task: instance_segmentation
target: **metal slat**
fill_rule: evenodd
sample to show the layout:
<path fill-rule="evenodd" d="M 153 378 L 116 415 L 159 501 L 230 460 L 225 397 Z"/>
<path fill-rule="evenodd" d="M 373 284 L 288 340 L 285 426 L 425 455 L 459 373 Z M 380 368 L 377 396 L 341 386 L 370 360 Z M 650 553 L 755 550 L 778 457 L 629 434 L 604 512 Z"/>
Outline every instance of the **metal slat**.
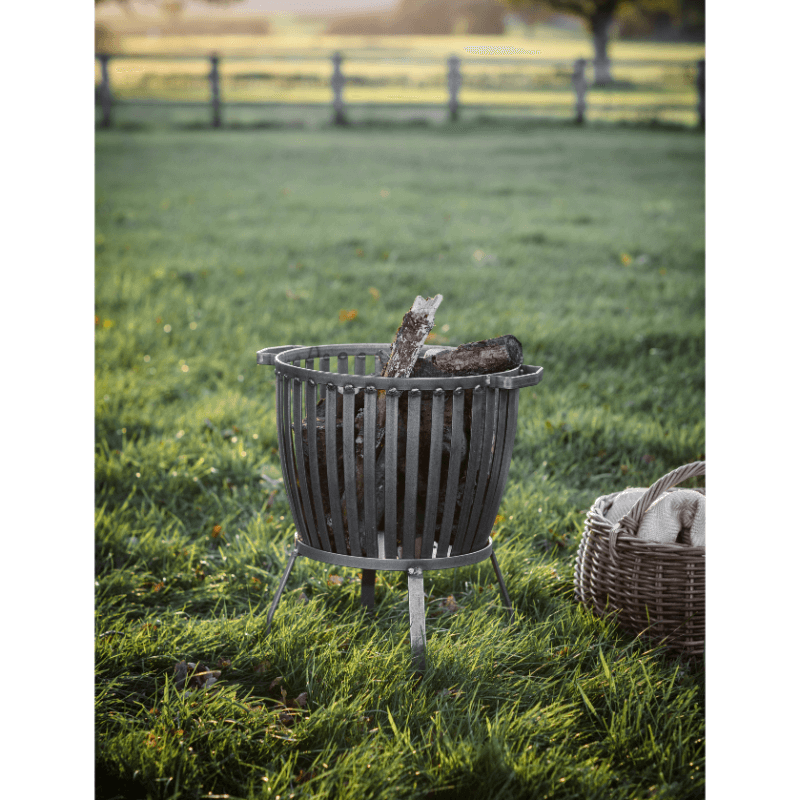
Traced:
<path fill-rule="evenodd" d="M 421 673 L 426 667 L 426 656 L 425 652 L 426 640 L 423 571 L 420 567 L 408 569 L 408 586 L 410 629 L 410 641 L 412 653 L 412 668 Z"/>
<path fill-rule="evenodd" d="M 480 387 L 476 387 L 472 394 L 472 409 L 470 429 L 470 443 L 467 473 L 455 540 L 452 547 L 451 555 L 461 555 L 474 494 L 474 486 L 483 444 L 483 432 L 486 419 L 485 408 L 485 398 L 488 391 Z"/>
<path fill-rule="evenodd" d="M 281 469 L 283 477 L 284 488 L 291 507 L 290 488 L 289 476 L 287 467 L 288 461 L 288 455 L 284 438 L 284 429 L 283 420 L 284 416 L 283 405 L 283 391 L 284 377 L 282 373 L 276 370 L 276 417 L 277 431 L 279 446 Z"/>
<path fill-rule="evenodd" d="M 291 381 L 288 375 L 284 375 L 282 390 L 283 394 L 282 401 L 282 416 L 283 438 L 285 449 L 285 459 L 287 466 L 287 474 L 289 485 L 285 486 L 293 518 L 303 541 L 309 543 L 309 537 L 299 505 L 299 499 L 297 495 L 297 477 L 295 471 L 295 458 L 293 450 L 291 431 Z"/>
<path fill-rule="evenodd" d="M 366 354 L 360 353 L 355 356 L 354 363 L 354 374 L 362 376 L 366 374 Z"/>
<path fill-rule="evenodd" d="M 494 453 L 493 440 L 496 426 L 497 410 L 496 397 L 498 389 L 488 389 L 486 395 L 486 414 L 483 435 L 483 441 L 480 467 L 478 472 L 475 493 L 464 543 L 464 547 L 469 550 L 475 537 L 479 521 L 484 505 L 484 499 Z"/>
<path fill-rule="evenodd" d="M 330 360 L 328 356 L 323 356 L 319 358 L 318 370 L 322 372 L 330 372 Z M 321 400 L 325 395 L 325 385 L 321 376 L 318 388 L 318 400 Z"/>
<path fill-rule="evenodd" d="M 452 419 L 449 469 L 446 489 L 444 506 L 437 557 L 446 557 L 452 533 L 453 521 L 457 498 L 458 484 L 461 466 L 461 453 L 463 446 L 463 429 L 464 389 L 456 388 L 452 396 Z"/>
<path fill-rule="evenodd" d="M 494 451 L 490 476 L 482 505 L 483 509 L 470 548 L 474 550 L 477 545 L 488 539 L 491 531 L 496 513 L 492 511 L 496 494 L 504 456 L 507 443 L 505 435 L 507 418 L 508 396 L 508 390 L 497 389 L 497 426 L 494 441 Z"/>
<path fill-rule="evenodd" d="M 293 393 L 293 416 L 295 432 L 295 442 L 296 468 L 300 478 L 300 494 L 302 502 L 302 510 L 309 537 L 308 541 L 311 546 L 319 547 L 319 540 L 314 519 L 312 502 L 309 492 L 307 475 L 309 470 L 305 460 L 305 449 L 303 445 L 302 408 L 304 382 L 296 377 L 293 382 L 294 386 Z M 310 387 L 306 386 L 306 394 Z M 308 428 L 305 434 L 308 435 Z"/>
<path fill-rule="evenodd" d="M 426 494 L 426 501 L 422 540 L 421 558 L 432 558 L 436 520 L 439 502 L 439 495 L 441 468 L 444 410 L 445 398 L 443 389 L 437 389 L 433 391 L 432 404 L 432 414 L 430 448 Z"/>
<path fill-rule="evenodd" d="M 375 389 L 366 388 L 365 392 L 364 405 L 363 448 L 363 486 L 364 508 L 364 546 L 368 557 L 378 557 L 376 508 L 378 490 L 378 480 L 376 480 L 376 433 L 377 393 Z"/>
<path fill-rule="evenodd" d="M 419 452 L 420 422 L 421 391 L 417 389 L 411 389 L 408 393 L 407 433 L 405 455 L 405 486 L 404 509 L 403 548 L 403 558 L 411 558 L 416 557 L 415 549 L 417 482 L 418 478 Z"/>
<path fill-rule="evenodd" d="M 287 565 L 280 581 L 267 616 L 266 627 L 265 633 L 269 635 L 271 628 L 273 619 L 281 597 L 298 554 L 298 548 L 296 543 L 292 551 Z"/>
<path fill-rule="evenodd" d="M 509 624 L 513 624 L 514 620 L 514 611 L 509 594 L 504 581 L 495 553 L 493 551 L 491 557 L 492 565 L 499 583 L 501 595 L 508 613 Z"/>
<path fill-rule="evenodd" d="M 384 521 L 386 559 L 397 559 L 397 480 L 399 391 L 395 389 L 390 389 L 385 391 L 386 409 L 385 436 L 385 510 Z"/>
<path fill-rule="evenodd" d="M 317 387 L 314 381 L 309 381 L 306 390 L 306 412 L 309 458 L 309 470 L 311 478 L 311 488 L 316 514 L 318 538 L 322 549 L 326 551 L 331 551 L 329 537 L 322 500 L 322 493 L 319 469 L 319 457 L 317 443 L 317 412 L 316 407 Z"/>
<path fill-rule="evenodd" d="M 367 569 L 362 570 L 361 587 L 361 601 L 363 605 L 369 609 L 373 609 L 375 601 L 375 588 L 376 570 Z"/>
<path fill-rule="evenodd" d="M 325 432 L 327 477 L 329 500 L 336 546 L 336 552 L 347 555 L 347 549 L 344 534 L 341 505 L 341 494 L 338 482 L 336 428 L 336 412 L 337 392 L 336 385 L 328 384 L 326 388 L 326 428 Z"/>
<path fill-rule="evenodd" d="M 518 413 L 519 390 L 509 390 L 505 439 L 506 440 L 503 452 L 501 468 L 495 490 L 495 494 L 490 503 L 491 513 L 491 518 L 494 519 L 498 513 L 508 475 L 516 432 Z"/>
<path fill-rule="evenodd" d="M 355 426 L 354 422 L 355 414 L 355 391 L 353 386 L 344 386 L 343 403 L 343 459 L 344 463 L 345 501 L 347 516 L 347 529 L 349 534 L 350 550 L 352 555 L 360 556 L 364 555 L 363 545 L 360 540 L 357 501 L 355 447 Z"/>

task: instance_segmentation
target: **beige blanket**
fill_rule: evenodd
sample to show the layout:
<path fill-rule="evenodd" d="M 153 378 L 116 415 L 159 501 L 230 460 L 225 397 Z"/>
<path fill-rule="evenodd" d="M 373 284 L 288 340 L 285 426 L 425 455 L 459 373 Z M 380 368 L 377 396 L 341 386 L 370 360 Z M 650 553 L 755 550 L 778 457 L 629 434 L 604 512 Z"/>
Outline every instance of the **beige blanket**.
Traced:
<path fill-rule="evenodd" d="M 643 516 L 637 535 L 640 539 L 661 543 L 680 543 L 695 546 L 705 546 L 705 496 L 698 492 L 686 489 L 677 490 L 662 493 L 650 506 Z M 646 492 L 646 488 L 629 488 L 617 495 L 611 506 L 605 513 L 606 519 L 613 525 L 632 509 L 635 504 Z"/>

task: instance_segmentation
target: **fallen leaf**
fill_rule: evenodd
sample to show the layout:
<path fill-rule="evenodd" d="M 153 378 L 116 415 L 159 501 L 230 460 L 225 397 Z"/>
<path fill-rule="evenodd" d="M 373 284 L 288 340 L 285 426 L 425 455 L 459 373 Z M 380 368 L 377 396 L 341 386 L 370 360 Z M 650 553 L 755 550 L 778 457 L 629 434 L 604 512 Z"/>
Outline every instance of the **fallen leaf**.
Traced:
<path fill-rule="evenodd" d="M 273 680 L 268 688 L 268 691 L 270 691 L 277 686 L 278 686 L 284 681 L 283 676 L 279 676 Z"/>
<path fill-rule="evenodd" d="M 303 783 L 313 778 L 315 774 L 313 770 L 305 772 L 302 768 L 299 773 L 295 778 L 295 782 L 299 784 Z"/>
<path fill-rule="evenodd" d="M 342 577 L 338 575 L 330 575 L 327 579 L 327 583 L 329 586 L 334 585 L 342 585 L 344 581 Z"/>
<path fill-rule="evenodd" d="M 294 723 L 294 718 L 292 714 L 287 711 L 284 711 L 279 714 L 279 720 L 283 725 L 287 727 L 291 727 Z"/>
<path fill-rule="evenodd" d="M 295 701 L 298 707 L 303 708 L 307 707 L 308 696 L 308 692 L 304 692 L 297 696 Z"/>
<path fill-rule="evenodd" d="M 459 606 L 457 604 L 453 595 L 449 595 L 443 603 L 443 608 L 452 613 L 458 610 Z"/>
<path fill-rule="evenodd" d="M 220 678 L 221 674 L 220 670 L 212 670 L 201 662 L 196 663 L 190 662 L 182 661 L 175 664 L 174 671 L 174 677 L 176 684 L 187 692 L 194 689 L 204 689 L 210 687 Z"/>

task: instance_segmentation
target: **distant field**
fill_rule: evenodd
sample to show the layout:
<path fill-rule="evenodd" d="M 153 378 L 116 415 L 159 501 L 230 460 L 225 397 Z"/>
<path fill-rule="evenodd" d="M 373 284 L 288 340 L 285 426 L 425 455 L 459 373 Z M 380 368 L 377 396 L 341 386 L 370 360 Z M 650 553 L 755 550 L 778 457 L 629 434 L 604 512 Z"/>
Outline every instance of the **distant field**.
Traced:
<path fill-rule="evenodd" d="M 448 97 L 446 58 L 455 53 L 463 59 L 460 100 L 464 105 L 542 110 L 558 116 L 568 116 L 573 109 L 572 67 L 575 59 L 593 57 L 589 38 L 458 36 L 374 37 L 279 34 L 263 36 L 122 37 L 121 54 L 111 62 L 111 89 L 118 100 L 174 100 L 204 102 L 209 98 L 207 54 L 214 52 L 221 54 L 221 90 L 223 101 L 253 103 L 330 104 L 331 53 L 338 51 L 344 54 L 345 102 L 377 104 L 445 105 Z M 611 47 L 611 59 L 617 62 L 614 87 L 589 91 L 589 116 L 608 119 L 654 119 L 685 124 L 696 123 L 696 61 L 704 56 L 703 45 L 614 42 Z M 182 61 L 158 56 L 195 56 Z M 484 59 L 484 63 L 469 63 L 469 59 Z M 658 61 L 657 65 L 629 62 Z"/>

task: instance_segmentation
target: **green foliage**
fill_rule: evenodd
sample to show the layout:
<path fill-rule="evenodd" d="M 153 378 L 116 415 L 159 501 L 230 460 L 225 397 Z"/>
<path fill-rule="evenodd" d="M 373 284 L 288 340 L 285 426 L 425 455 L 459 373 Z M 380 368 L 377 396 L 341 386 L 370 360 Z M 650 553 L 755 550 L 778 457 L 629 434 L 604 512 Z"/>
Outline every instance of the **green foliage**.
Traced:
<path fill-rule="evenodd" d="M 97 138 L 96 247 L 96 751 L 99 798 L 306 797 L 700 798 L 704 781 L 704 690 L 702 665 L 691 666 L 591 615 L 572 599 L 572 567 L 586 509 L 598 495 L 649 483 L 676 466 L 704 457 L 704 274 L 703 139 L 698 133 L 550 127 L 521 130 L 456 125 L 447 129 L 99 133 Z M 286 561 L 294 527 L 279 479 L 273 370 L 255 365 L 255 350 L 280 343 L 388 342 L 415 295 L 442 292 L 435 341 L 456 344 L 511 332 L 522 341 L 527 363 L 545 366 L 544 382 L 520 393 L 519 424 L 509 480 L 495 529 L 498 555 L 518 616 L 508 629 L 490 564 L 427 576 L 428 672 L 418 685 L 410 674 L 406 586 L 402 574 L 378 573 L 374 617 L 360 609 L 357 575 L 299 558 L 268 636 L 265 613 Z M 202 663 L 221 673 L 213 687 L 184 694 L 172 675 L 181 660 Z"/>

